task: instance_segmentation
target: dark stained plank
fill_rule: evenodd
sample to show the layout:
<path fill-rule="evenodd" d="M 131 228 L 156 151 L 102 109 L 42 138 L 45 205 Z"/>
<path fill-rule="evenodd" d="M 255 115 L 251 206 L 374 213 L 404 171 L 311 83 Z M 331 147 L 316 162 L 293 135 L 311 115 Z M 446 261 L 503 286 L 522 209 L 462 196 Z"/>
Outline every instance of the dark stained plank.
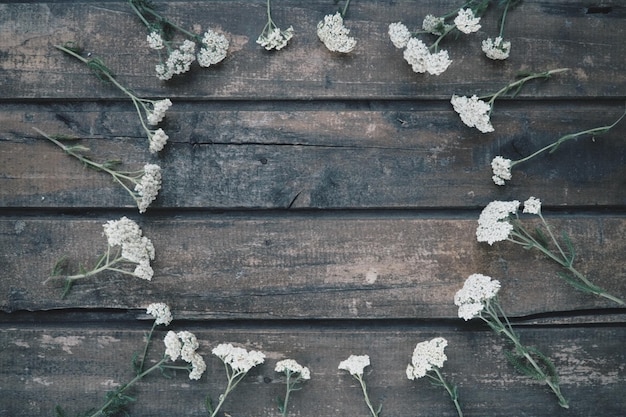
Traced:
<path fill-rule="evenodd" d="M 579 292 L 561 280 L 556 265 L 533 251 L 505 242 L 491 246 L 477 243 L 475 237 L 476 217 L 429 217 L 410 213 L 381 215 L 317 214 L 305 215 L 212 215 L 187 213 L 183 216 L 151 217 L 139 220 L 143 233 L 151 239 L 156 248 L 155 275 L 151 282 L 112 273 L 105 273 L 77 282 L 67 299 L 61 299 L 63 280 L 44 282 L 57 259 L 67 255 L 76 269 L 78 264 L 92 265 L 107 246 L 101 225 L 108 219 L 63 219 L 39 217 L 4 218 L 0 223 L 0 246 L 14 249 L 0 253 L 0 308 L 5 311 L 75 308 L 137 308 L 156 300 L 166 301 L 190 319 L 373 318 L 456 318 L 458 313 L 452 299 L 470 273 L 484 273 L 502 281 L 501 299 L 506 311 L 512 316 L 610 308 L 618 307 L 615 303 Z M 577 267 L 599 286 L 622 298 L 626 297 L 626 278 L 621 263 L 625 249 L 626 222 L 623 216 L 555 216 L 545 213 L 557 233 L 565 231 L 570 235 L 578 254 Z"/>
<path fill-rule="evenodd" d="M 147 162 L 159 163 L 163 170 L 163 187 L 153 208 L 394 208 L 481 207 L 495 199 L 524 199 L 534 194 L 551 206 L 623 206 L 626 202 L 626 155 L 623 151 L 626 134 L 626 120 L 605 135 L 594 138 L 588 136 L 563 144 L 555 154 L 543 154 L 513 169 L 513 179 L 503 188 L 492 183 L 490 162 L 497 154 L 518 160 L 551 143 L 563 135 L 613 123 L 623 113 L 623 103 L 501 103 L 494 112 L 495 134 L 484 134 L 464 126 L 449 104 L 411 102 L 371 103 L 356 109 L 347 104 L 303 104 L 291 107 L 288 103 L 246 104 L 175 102 L 163 126 L 172 139 L 160 156 L 149 155 L 145 137 L 131 103 L 104 105 L 97 103 L 30 105 L 22 104 L 7 105 L 0 117 L 4 132 L 0 134 L 0 207 L 133 207 L 133 200 L 107 174 L 90 171 L 32 130 L 34 126 L 46 132 L 86 138 L 79 143 L 91 148 L 94 160 L 121 159 L 126 170 L 140 169 Z"/>
<path fill-rule="evenodd" d="M 253 369 L 226 401 L 223 412 L 225 416 L 276 415 L 275 398 L 283 393 L 284 384 L 273 369 L 276 361 L 290 357 L 309 367 L 312 377 L 292 398 L 290 415 L 309 416 L 368 415 L 358 383 L 345 372 L 337 369 L 338 363 L 352 354 L 369 354 L 371 361 L 365 376 L 372 402 L 383 405 L 383 416 L 456 416 L 454 408 L 442 387 L 433 387 L 426 380 L 409 381 L 404 373 L 416 343 L 440 336 L 448 339 L 447 360 L 442 370 L 445 377 L 458 386 L 461 403 L 466 416 L 575 416 L 598 415 L 609 417 L 621 417 L 626 401 L 622 394 L 626 386 L 625 353 L 623 346 L 626 330 L 623 325 L 614 327 L 519 328 L 520 339 L 546 353 L 557 366 L 564 395 L 570 399 L 570 410 L 560 409 L 548 388 L 516 373 L 503 357 L 503 341 L 490 331 L 480 331 L 462 323 L 450 327 L 384 324 L 366 326 L 336 323 L 301 326 L 284 324 L 280 327 L 223 325 L 200 326 L 173 321 L 174 330 L 190 330 L 196 334 L 200 343 L 199 352 L 207 362 L 207 372 L 200 381 L 189 381 L 184 371 L 168 379 L 154 374 L 144 379 L 132 393 L 138 398 L 130 410 L 132 416 L 177 415 L 183 406 L 185 416 L 206 416 L 203 404 L 206 394 L 216 397 L 226 386 L 223 365 L 209 351 L 219 343 L 230 342 L 249 349 L 262 350 L 267 356 L 266 363 Z M 12 417 L 52 415 L 54 406 L 60 403 L 71 415 L 100 405 L 106 391 L 131 379 L 130 358 L 143 347 L 143 336 L 150 326 L 149 321 L 142 326 L 125 324 L 123 329 L 97 323 L 79 328 L 64 326 L 14 326 L 5 322 L 0 329 L 2 351 L 0 373 L 0 413 Z M 155 362 L 163 350 L 161 340 L 166 331 L 158 329 L 149 359 Z"/>
<path fill-rule="evenodd" d="M 480 50 L 481 40 L 497 36 L 500 10 L 491 10 L 484 19 L 479 33 L 442 43 L 454 61 L 450 69 L 439 77 L 413 73 L 402 57 L 402 52 L 392 46 L 387 33 L 389 23 L 401 20 L 411 27 L 418 27 L 427 13 L 442 15 L 459 6 L 456 1 L 360 1 L 351 5 L 346 24 L 359 41 L 355 51 L 347 56 L 336 56 L 326 50 L 316 36 L 316 22 L 337 9 L 328 1 L 276 1 L 273 5 L 273 17 L 281 27 L 294 26 L 296 35 L 288 47 L 277 53 L 268 53 L 255 43 L 265 22 L 265 5 L 263 1 L 156 2 L 165 15 L 187 28 L 203 31 L 210 27 L 224 31 L 231 41 L 230 57 L 214 69 L 196 70 L 186 77 L 164 85 L 153 75 L 158 56 L 147 48 L 145 29 L 134 16 L 125 1 L 56 3 L 0 3 L 0 50 L 4 51 L 0 66 L 3 82 L 0 99 L 119 98 L 120 93 L 94 78 L 84 66 L 52 49 L 52 45 L 77 40 L 89 51 L 105 59 L 122 82 L 145 94 L 208 99 L 217 98 L 272 98 L 293 99 L 332 98 L 447 98 L 453 93 L 484 95 L 505 84 L 521 71 L 536 71 L 564 67 L 572 68 L 571 73 L 547 83 L 531 86 L 522 92 L 522 97 L 623 97 L 626 85 L 623 42 L 625 31 L 623 20 L 626 13 L 623 5 L 612 5 L 607 13 L 589 13 L 589 5 L 578 1 L 525 1 L 508 15 L 505 37 L 513 43 L 513 55 L 505 62 L 490 62 Z M 432 43 L 434 37 L 422 36 L 425 42 Z"/>

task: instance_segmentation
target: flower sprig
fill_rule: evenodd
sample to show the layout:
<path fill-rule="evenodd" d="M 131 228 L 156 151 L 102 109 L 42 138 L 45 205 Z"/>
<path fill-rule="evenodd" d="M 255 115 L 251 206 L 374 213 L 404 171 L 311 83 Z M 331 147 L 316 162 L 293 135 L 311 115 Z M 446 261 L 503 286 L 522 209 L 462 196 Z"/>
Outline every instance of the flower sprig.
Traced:
<path fill-rule="evenodd" d="M 505 185 L 505 180 L 511 180 L 512 176 L 511 172 L 513 167 L 519 164 L 527 161 L 547 151 L 551 153 L 555 152 L 564 142 L 578 138 L 582 136 L 590 135 L 593 137 L 607 133 L 621 121 L 626 115 L 626 109 L 623 114 L 612 124 L 598 127 L 564 135 L 552 143 L 521 159 L 513 161 L 498 155 L 492 160 L 491 165 L 493 173 L 492 179 L 496 185 Z"/>
<path fill-rule="evenodd" d="M 375 410 L 368 395 L 367 388 L 365 381 L 363 378 L 364 374 L 364 368 L 370 365 L 370 359 L 368 355 L 351 355 L 345 360 L 339 363 L 338 369 L 348 371 L 359 383 L 361 387 L 364 399 L 372 417 L 378 417 L 382 409 L 382 404 Z"/>
<path fill-rule="evenodd" d="M 559 382 L 559 378 L 555 367 L 551 360 L 536 348 L 523 345 L 504 312 L 497 298 L 497 294 L 500 289 L 500 282 L 482 274 L 472 274 L 467 278 L 462 289 L 455 294 L 454 303 L 459 307 L 458 316 L 466 321 L 475 318 L 480 318 L 497 334 L 505 336 L 513 345 L 513 349 L 505 354 L 507 358 L 517 371 L 547 385 L 557 397 L 559 405 L 564 408 L 569 408 L 568 402 L 561 392 Z"/>
<path fill-rule="evenodd" d="M 196 60 L 201 67 L 209 67 L 218 63 L 226 58 L 229 45 L 228 39 L 222 34 L 210 29 L 201 35 L 188 31 L 167 18 L 155 9 L 151 1 L 147 0 L 128 0 L 131 8 L 147 28 L 149 32 L 146 39 L 149 47 L 159 53 L 160 63 L 155 66 L 157 77 L 161 80 L 169 80 L 175 75 L 182 74 L 189 71 L 192 63 Z M 186 38 L 179 46 L 173 41 L 172 32 L 177 32 Z M 161 53 L 162 49 L 168 52 L 166 58 Z M 200 46 L 199 50 L 196 54 L 196 48 Z"/>
<path fill-rule="evenodd" d="M 285 376 L 286 392 L 284 398 L 278 398 L 278 409 L 283 417 L 287 417 L 288 413 L 288 404 L 291 392 L 297 391 L 302 388 L 300 384 L 310 379 L 310 372 L 308 368 L 301 365 L 292 359 L 285 359 L 276 363 L 275 372 L 283 373 Z"/>
<path fill-rule="evenodd" d="M 163 149 L 169 138 L 162 128 L 152 129 L 148 126 L 157 126 L 163 119 L 167 110 L 172 106 L 172 102 L 168 99 L 155 100 L 140 98 L 128 88 L 118 82 L 112 70 L 108 68 L 100 58 L 86 58 L 81 55 L 81 49 L 75 44 L 70 42 L 63 45 L 55 45 L 56 48 L 86 64 L 95 74 L 99 78 L 104 81 L 110 82 L 119 89 L 132 100 L 140 120 L 141 125 L 147 136 L 149 143 L 149 149 L 151 153 L 156 153 Z"/>
<path fill-rule="evenodd" d="M 344 26 L 344 20 L 351 0 L 347 0 L 341 12 L 338 11 L 334 14 L 327 15 L 317 24 L 317 33 L 318 37 L 330 52 L 348 53 L 353 51 L 357 42 L 355 38 L 348 36 L 350 31 L 349 29 Z"/>
<path fill-rule="evenodd" d="M 61 258 L 54 266 L 50 277 L 44 283 L 53 278 L 60 277 L 64 278 L 66 282 L 64 290 L 63 297 L 67 295 L 75 281 L 95 275 L 105 271 L 117 272 L 150 281 L 154 272 L 149 262 L 155 258 L 155 250 L 151 240 L 144 236 L 138 225 L 133 220 L 123 217 L 119 220 L 111 220 L 103 225 L 104 233 L 107 239 L 107 248 L 92 268 L 87 271 L 81 264 L 80 273 L 71 275 L 64 274 L 67 261 L 66 257 Z"/>
<path fill-rule="evenodd" d="M 168 305 L 164 303 L 151 303 L 146 310 L 146 314 L 153 316 L 155 320 L 146 338 L 146 343 L 142 355 L 132 362 L 135 364 L 135 370 L 137 374 L 143 372 L 145 360 L 154 331 L 158 325 L 168 326 L 171 322 L 173 318 L 171 311 Z"/>
<path fill-rule="evenodd" d="M 140 213 L 144 213 L 152 202 L 155 200 L 161 187 L 161 181 L 162 179 L 160 166 L 155 164 L 145 164 L 142 170 L 134 171 L 123 171 L 116 169 L 121 161 L 113 160 L 109 160 L 101 163 L 93 161 L 83 153 L 90 151 L 89 148 L 81 145 L 65 145 L 58 140 L 36 128 L 32 128 L 44 137 L 61 148 L 67 154 L 77 159 L 86 166 L 94 170 L 106 172 L 131 195 L 138 207 Z M 59 139 L 69 139 L 64 137 Z"/>
<path fill-rule="evenodd" d="M 456 386 L 449 383 L 445 380 L 440 370 L 447 359 L 444 350 L 448 343 L 446 339 L 441 337 L 437 337 L 431 340 L 418 343 L 415 348 L 412 355 L 411 363 L 407 366 L 406 373 L 408 379 L 413 380 L 425 377 L 429 378 L 434 385 L 443 387 L 448 393 L 454 404 L 459 417 L 463 417 L 463 413 L 458 398 L 458 391 Z"/>
<path fill-rule="evenodd" d="M 459 115 L 464 124 L 470 127 L 475 127 L 484 134 L 495 131 L 490 120 L 490 116 L 493 110 L 495 100 L 503 95 L 508 94 L 512 97 L 516 96 L 524 85 L 529 81 L 536 79 L 548 79 L 554 74 L 570 70 L 567 68 L 560 68 L 541 72 L 526 74 L 520 79 L 510 83 L 494 93 L 480 97 L 474 95 L 470 97 L 453 95 L 451 99 L 451 103 L 454 109 Z"/>
<path fill-rule="evenodd" d="M 625 305 L 624 301 L 591 282 L 587 277 L 576 269 L 573 265 L 576 255 L 572 242 L 567 233 L 562 232 L 562 241 L 557 239 L 552 229 L 546 221 L 541 212 L 541 200 L 531 196 L 524 204 L 523 213 L 533 214 L 539 217 L 542 227 L 536 227 L 533 233 L 523 225 L 518 213 L 520 202 L 516 200 L 512 201 L 493 201 L 484 208 L 479 217 L 476 233 L 478 242 L 486 242 L 490 245 L 499 241 L 508 241 L 520 245 L 526 249 L 537 249 L 547 257 L 557 263 L 567 271 L 559 274 L 566 282 L 585 293 L 592 294 L 608 299 L 620 305 Z"/>
<path fill-rule="evenodd" d="M 262 364 L 265 359 L 265 354 L 259 351 L 248 351 L 244 348 L 236 347 L 229 343 L 223 343 L 213 349 L 212 353 L 220 359 L 223 363 L 225 368 L 227 379 L 227 385 L 223 394 L 220 395 L 218 404 L 214 407 L 211 397 L 207 396 L 205 404 L 210 417 L 215 417 L 224 403 L 227 397 L 235 388 L 253 367 Z"/>
<path fill-rule="evenodd" d="M 495 39 L 490 37 L 483 41 L 482 42 L 482 50 L 489 59 L 496 60 L 504 60 L 509 57 L 511 49 L 511 41 L 504 41 L 504 29 L 508 11 L 518 4 L 523 0 L 499 0 L 498 4 L 504 8 L 499 24 L 500 29 L 499 34 Z"/>
<path fill-rule="evenodd" d="M 294 30 L 292 26 L 290 26 L 285 30 L 280 29 L 273 20 L 271 14 L 271 0 L 267 0 L 266 7 L 267 21 L 255 43 L 260 45 L 267 50 L 281 50 L 286 46 L 294 34 Z"/>

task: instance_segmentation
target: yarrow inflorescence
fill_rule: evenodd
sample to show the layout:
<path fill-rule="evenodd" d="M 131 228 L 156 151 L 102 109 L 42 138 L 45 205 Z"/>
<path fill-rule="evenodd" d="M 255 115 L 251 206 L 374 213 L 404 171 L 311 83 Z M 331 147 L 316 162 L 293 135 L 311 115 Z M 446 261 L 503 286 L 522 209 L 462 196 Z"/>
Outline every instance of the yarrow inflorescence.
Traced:
<path fill-rule="evenodd" d="M 429 341 L 421 342 L 417 344 L 413 352 L 411 362 L 407 367 L 406 372 L 408 379 L 412 380 L 424 377 L 427 373 L 435 368 L 442 368 L 444 363 L 447 359 L 444 350 L 448 343 L 446 339 L 441 337 L 437 337 Z"/>
<path fill-rule="evenodd" d="M 344 21 L 341 13 L 338 12 L 333 15 L 326 15 L 323 20 L 318 23 L 317 28 L 317 34 L 319 38 L 329 50 L 333 52 L 346 53 L 352 52 L 357 43 L 355 38 L 348 36 L 350 31 L 349 29 L 344 26 Z"/>
<path fill-rule="evenodd" d="M 279 50 L 285 47 L 294 35 L 294 30 L 292 26 L 290 26 L 285 30 L 280 29 L 275 23 L 271 16 L 271 0 L 267 0 L 267 5 L 266 9 L 267 15 L 267 21 L 264 27 L 256 41 L 256 43 L 260 45 L 267 50 Z"/>

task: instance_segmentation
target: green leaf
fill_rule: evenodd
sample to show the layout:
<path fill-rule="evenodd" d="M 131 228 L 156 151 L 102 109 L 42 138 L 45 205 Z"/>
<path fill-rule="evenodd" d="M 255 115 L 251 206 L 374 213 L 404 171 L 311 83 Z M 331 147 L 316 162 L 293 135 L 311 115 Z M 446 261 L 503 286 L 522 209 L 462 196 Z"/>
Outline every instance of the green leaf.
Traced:
<path fill-rule="evenodd" d="M 276 397 L 278 409 L 281 414 L 284 414 L 285 410 L 284 400 L 280 397 Z"/>
<path fill-rule="evenodd" d="M 67 256 L 63 256 L 58 260 L 57 261 L 54 265 L 51 272 L 51 277 L 54 277 L 59 276 L 63 274 L 68 262 L 68 258 Z"/>
<path fill-rule="evenodd" d="M 56 405 L 55 408 L 55 416 L 58 417 L 67 417 L 67 415 L 65 413 L 65 412 L 60 405 Z"/>
<path fill-rule="evenodd" d="M 205 399 L 205 407 L 209 415 L 212 415 L 214 411 L 212 400 L 210 396 L 211 395 L 207 395 Z"/>

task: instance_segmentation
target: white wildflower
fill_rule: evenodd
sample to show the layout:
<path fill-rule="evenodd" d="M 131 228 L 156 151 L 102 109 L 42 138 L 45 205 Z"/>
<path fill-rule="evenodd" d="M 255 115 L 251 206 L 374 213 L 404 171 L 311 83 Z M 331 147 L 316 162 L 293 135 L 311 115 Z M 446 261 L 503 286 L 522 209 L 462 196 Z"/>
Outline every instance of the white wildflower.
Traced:
<path fill-rule="evenodd" d="M 406 47 L 411 36 L 409 29 L 401 22 L 397 22 L 389 25 L 388 33 L 391 41 L 396 48 L 401 49 Z"/>
<path fill-rule="evenodd" d="M 433 369 L 434 367 L 441 368 L 447 359 L 444 350 L 448 343 L 446 339 L 441 337 L 437 337 L 429 341 L 421 342 L 417 344 L 413 352 L 411 363 L 407 366 L 406 373 L 408 379 L 413 380 L 425 376 L 427 372 Z"/>
<path fill-rule="evenodd" d="M 277 27 L 273 29 L 268 31 L 264 31 L 259 37 L 255 43 L 262 45 L 266 50 L 270 50 L 274 49 L 279 50 L 285 47 L 290 39 L 293 37 L 294 31 L 292 26 L 284 31 Z"/>
<path fill-rule="evenodd" d="M 141 238 L 142 236 L 142 232 L 138 224 L 124 216 L 119 220 L 114 220 L 108 221 L 103 225 L 104 233 L 107 238 L 108 245 L 112 247 L 115 246 L 121 246 L 129 243 Z"/>
<path fill-rule="evenodd" d="M 152 303 L 146 308 L 146 313 L 153 316 L 157 325 L 161 325 L 161 324 L 166 326 L 170 324 L 173 318 L 170 309 L 168 305 L 164 303 Z"/>
<path fill-rule="evenodd" d="M 192 370 L 189 374 L 189 380 L 199 380 L 206 369 L 206 364 L 202 356 L 196 352 L 194 352 L 190 359 L 189 364 L 190 362 L 192 366 Z"/>
<path fill-rule="evenodd" d="M 443 35 L 448 28 L 444 23 L 444 18 L 435 16 L 431 14 L 427 14 L 424 19 L 422 25 L 423 30 L 432 34 L 437 35 Z"/>
<path fill-rule="evenodd" d="M 158 31 L 151 31 L 147 36 L 147 41 L 150 49 L 159 50 L 164 48 L 164 42 L 161 35 Z"/>
<path fill-rule="evenodd" d="M 237 373 L 247 373 L 251 368 L 264 362 L 265 355 L 261 352 L 257 351 L 248 351 L 239 347 L 235 347 L 231 344 L 221 344 L 212 350 L 212 353 L 221 359 L 224 363 L 228 365 Z"/>
<path fill-rule="evenodd" d="M 167 142 L 169 137 L 161 127 L 155 131 L 150 131 L 149 142 L 149 151 L 152 153 L 156 153 L 162 150 Z"/>
<path fill-rule="evenodd" d="M 481 28 L 480 21 L 480 17 L 475 17 L 474 13 L 470 8 L 459 10 L 457 17 L 453 20 L 456 26 L 462 33 L 469 34 L 477 31 Z"/>
<path fill-rule="evenodd" d="M 534 214 L 540 214 L 541 210 L 541 203 L 540 199 L 531 196 L 531 197 L 524 202 L 524 206 L 523 213 Z"/>
<path fill-rule="evenodd" d="M 317 34 L 319 38 L 329 50 L 333 52 L 348 53 L 354 49 L 356 45 L 356 40 L 352 37 L 348 36 L 350 30 L 344 26 L 343 18 L 338 11 L 335 15 L 326 15 L 323 20 L 318 23 L 317 28 Z"/>
<path fill-rule="evenodd" d="M 147 114 L 147 120 L 150 125 L 156 125 L 162 121 L 165 116 L 166 111 L 172 106 L 172 102 L 168 99 L 163 99 L 153 103 L 153 110 Z"/>
<path fill-rule="evenodd" d="M 207 67 L 219 63 L 227 56 L 227 52 L 229 45 L 227 38 L 222 34 L 217 33 L 209 29 L 204 35 L 202 41 L 202 46 L 197 55 L 198 64 L 203 67 Z"/>
<path fill-rule="evenodd" d="M 175 75 L 184 73 L 190 70 L 191 65 L 196 58 L 195 55 L 195 50 L 196 46 L 195 43 L 189 40 L 185 40 L 179 48 L 172 51 L 167 58 L 164 64 L 158 64 L 156 67 L 157 77 L 162 80 L 169 80 Z"/>
<path fill-rule="evenodd" d="M 498 36 L 493 40 L 492 38 L 482 41 L 482 49 L 485 54 L 489 58 L 493 60 L 504 60 L 508 58 L 510 53 L 511 43 L 510 41 L 503 41 L 502 37 Z"/>
<path fill-rule="evenodd" d="M 411 38 L 407 43 L 406 48 L 403 53 L 404 59 L 411 65 L 414 72 L 419 73 L 425 73 L 427 69 L 426 61 L 430 55 L 428 47 L 420 40 L 416 38 Z"/>
<path fill-rule="evenodd" d="M 144 174 L 141 179 L 141 182 L 135 186 L 135 191 L 139 194 L 140 198 L 137 199 L 137 203 L 140 213 L 144 213 L 152 201 L 155 200 L 161 187 L 161 171 L 159 166 L 155 164 L 146 164 L 144 167 Z"/>
<path fill-rule="evenodd" d="M 494 130 L 493 126 L 491 125 L 489 113 L 491 109 L 490 105 L 482 100 L 479 100 L 475 94 L 470 98 L 463 96 L 452 95 L 451 102 L 455 110 L 459 115 L 463 123 L 470 127 L 475 127 L 483 133 L 493 132 Z"/>
<path fill-rule="evenodd" d="M 185 362 L 191 363 L 195 352 L 198 348 L 199 344 L 195 335 L 188 331 L 181 331 L 177 334 L 183 345 L 181 351 L 181 357 Z"/>
<path fill-rule="evenodd" d="M 150 262 L 142 261 L 136 266 L 134 272 L 133 270 L 133 275 L 139 278 L 150 281 L 152 278 L 154 274 L 154 272 L 152 268 L 149 263 Z"/>
<path fill-rule="evenodd" d="M 165 355 L 169 356 L 172 361 L 176 361 L 179 357 L 181 352 L 182 344 L 179 339 L 176 333 L 172 331 L 168 331 L 164 339 L 164 343 L 166 348 Z"/>
<path fill-rule="evenodd" d="M 496 185 L 505 185 L 505 181 L 512 178 L 511 170 L 512 166 L 512 161 L 501 156 L 497 156 L 492 160 L 491 165 L 493 173 L 492 179 Z"/>
<path fill-rule="evenodd" d="M 301 365 L 292 359 L 286 359 L 280 361 L 276 363 L 275 370 L 276 372 L 294 374 L 299 374 L 299 378 L 303 380 L 310 380 L 310 372 L 308 368 Z"/>
<path fill-rule="evenodd" d="M 458 316 L 466 321 L 478 316 L 483 309 L 487 302 L 496 296 L 500 288 L 500 282 L 488 276 L 480 274 L 472 274 L 467 279 L 464 284 L 463 288 L 456 293 L 454 299 L 455 305 L 459 306 Z"/>
<path fill-rule="evenodd" d="M 350 355 L 350 357 L 339 364 L 338 369 L 348 371 L 351 375 L 355 375 L 362 376 L 364 372 L 364 368 L 370 365 L 370 359 L 368 355 L 359 355 L 361 356 L 354 355 Z"/>
<path fill-rule="evenodd" d="M 520 202 L 516 200 L 512 201 L 492 201 L 484 208 L 479 217 L 476 233 L 478 242 L 486 242 L 491 245 L 495 242 L 506 240 L 513 229 L 513 225 L 509 222 L 509 215 L 517 212 Z"/>
<path fill-rule="evenodd" d="M 441 50 L 434 54 L 430 54 L 426 61 L 426 68 L 428 73 L 432 75 L 439 75 L 447 70 L 447 69 L 452 62 L 449 58 L 448 52 L 445 50 Z"/>

